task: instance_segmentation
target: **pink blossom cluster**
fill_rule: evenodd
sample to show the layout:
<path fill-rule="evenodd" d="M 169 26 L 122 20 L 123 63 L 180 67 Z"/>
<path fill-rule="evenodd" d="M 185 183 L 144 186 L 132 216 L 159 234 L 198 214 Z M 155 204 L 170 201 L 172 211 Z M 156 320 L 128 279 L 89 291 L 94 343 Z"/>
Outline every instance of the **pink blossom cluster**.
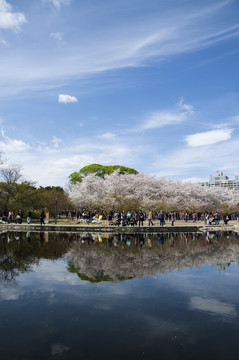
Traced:
<path fill-rule="evenodd" d="M 116 171 L 112 174 L 107 176 L 103 179 L 93 174 L 84 177 L 81 182 L 76 184 L 72 189 L 70 196 L 72 202 L 78 207 L 91 209 L 99 206 L 106 209 L 119 208 L 123 208 L 124 202 L 130 203 L 137 202 L 141 209 L 145 209 L 154 208 L 158 205 L 167 204 L 168 210 L 179 209 L 190 209 L 199 210 L 211 206 L 218 208 L 225 206 L 236 209 L 239 205 L 239 192 L 235 190 L 226 188 L 216 187 L 215 188 L 202 186 L 198 183 L 185 182 L 178 180 L 166 179 L 140 173 L 136 175 L 132 174 L 121 175 Z"/>

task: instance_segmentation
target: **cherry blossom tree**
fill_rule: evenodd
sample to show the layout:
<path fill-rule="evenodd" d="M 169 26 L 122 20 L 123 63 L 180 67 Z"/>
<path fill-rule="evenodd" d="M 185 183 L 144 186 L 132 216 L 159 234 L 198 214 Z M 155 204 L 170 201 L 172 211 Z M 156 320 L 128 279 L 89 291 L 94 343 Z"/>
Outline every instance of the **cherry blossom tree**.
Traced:
<path fill-rule="evenodd" d="M 130 210 L 142 209 L 147 210 L 151 208 L 156 210 L 161 208 L 165 211 L 185 210 L 192 211 L 201 211 L 211 207 L 214 209 L 238 209 L 239 203 L 239 192 L 231 189 L 216 187 L 214 188 L 201 186 L 200 184 L 150 176 L 142 173 L 134 174 L 120 174 L 118 170 L 111 174 L 106 175 L 104 179 L 99 177 L 94 174 L 90 174 L 84 177 L 81 182 L 76 184 L 69 195 L 73 203 L 80 208 L 94 209 L 97 208 L 124 210 L 132 209 Z"/>

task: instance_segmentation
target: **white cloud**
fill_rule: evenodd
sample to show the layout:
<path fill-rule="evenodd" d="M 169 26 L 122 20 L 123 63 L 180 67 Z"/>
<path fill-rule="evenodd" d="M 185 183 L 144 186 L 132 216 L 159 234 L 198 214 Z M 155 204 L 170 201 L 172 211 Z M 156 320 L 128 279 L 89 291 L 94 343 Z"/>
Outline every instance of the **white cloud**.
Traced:
<path fill-rule="evenodd" d="M 51 33 L 50 36 L 51 37 L 59 41 L 62 41 L 63 37 L 63 34 L 59 32 L 54 32 L 56 33 Z"/>
<path fill-rule="evenodd" d="M 6 40 L 2 39 L 0 41 L 1 44 L 7 46 L 8 44 Z"/>
<path fill-rule="evenodd" d="M 235 115 L 237 116 L 234 116 L 228 119 L 231 121 L 233 122 L 231 123 L 239 123 L 239 115 Z"/>
<path fill-rule="evenodd" d="M 116 134 L 109 132 L 107 132 L 103 134 L 98 136 L 99 138 L 106 139 L 114 139 L 116 135 Z"/>
<path fill-rule="evenodd" d="M 48 0 L 48 2 L 50 2 L 56 9 L 60 9 L 62 5 L 69 5 L 71 1 L 72 0 Z"/>
<path fill-rule="evenodd" d="M 194 113 L 194 109 L 192 105 L 186 104 L 185 105 L 184 98 L 182 97 L 180 97 L 179 102 L 178 101 L 177 105 L 180 110 L 184 110 L 192 114 Z"/>
<path fill-rule="evenodd" d="M 202 146 L 215 144 L 219 142 L 225 141 L 230 139 L 233 131 L 233 129 L 221 129 L 219 130 L 214 130 L 195 134 L 186 136 L 185 139 L 188 145 L 193 147 L 197 147 Z"/>
<path fill-rule="evenodd" d="M 156 111 L 152 113 L 147 117 L 142 126 L 142 129 L 146 130 L 151 129 L 158 128 L 170 125 L 176 125 L 190 119 L 188 118 L 194 114 L 193 107 L 192 105 L 185 104 L 183 98 L 180 98 L 179 103 L 177 103 L 178 110 L 176 111 L 171 110 L 161 111 Z"/>
<path fill-rule="evenodd" d="M 219 315 L 229 317 L 237 317 L 238 315 L 235 306 L 231 304 L 227 303 L 225 303 L 216 299 L 207 299 L 199 297 L 191 297 L 189 307 L 193 310 L 197 310 L 210 313 L 214 315 Z"/>
<path fill-rule="evenodd" d="M 2 134 L 3 141 L 0 141 L 0 152 L 8 154 L 10 153 L 14 153 L 19 152 L 17 153 L 24 152 L 30 149 L 30 146 L 21 140 L 13 139 L 10 138 L 5 135 L 4 130 L 1 130 L 1 136 Z"/>
<path fill-rule="evenodd" d="M 208 181 L 208 178 L 207 178 L 191 177 L 189 178 L 181 179 L 182 182 L 191 183 L 199 183 L 203 182 Z"/>
<path fill-rule="evenodd" d="M 21 164 L 23 169 L 23 174 L 25 179 L 35 181 L 41 186 L 54 185 L 65 186 L 68 180 L 68 177 L 72 172 L 77 171 L 82 167 L 92 163 L 113 164 L 123 164 L 132 167 L 139 155 L 145 153 L 145 147 L 138 146 L 134 146 L 134 152 L 132 152 L 132 141 L 128 143 L 114 139 L 104 139 L 104 141 L 99 137 L 89 137 L 89 136 L 78 138 L 70 143 L 63 143 L 58 137 L 54 136 L 47 142 L 41 144 L 35 143 L 29 145 L 21 140 L 12 139 L 6 136 L 2 130 L 3 139 L 0 143 L 0 151 L 3 157 L 8 157 L 4 162 L 4 166 L 8 166 L 12 163 Z"/>
<path fill-rule="evenodd" d="M 58 98 L 58 102 L 61 103 L 67 104 L 68 103 L 77 103 L 78 101 L 76 97 L 74 96 L 69 95 L 65 94 L 60 94 Z"/>
<path fill-rule="evenodd" d="M 187 147 L 179 148 L 162 156 L 157 156 L 157 160 L 152 165 L 155 170 L 155 172 L 158 176 L 175 177 L 191 177 L 191 174 L 200 172 L 201 176 L 209 176 L 213 169 L 215 170 L 220 169 L 227 172 L 227 175 L 234 177 L 239 161 L 239 154 L 237 150 L 238 146 L 239 138 L 235 137 L 234 139 L 231 139 L 223 144 L 219 143 L 206 146 L 196 147 Z"/>
<path fill-rule="evenodd" d="M 169 125 L 175 125 L 184 121 L 188 118 L 187 117 L 185 113 L 170 112 L 164 111 L 156 111 L 151 114 L 147 119 L 143 125 L 143 129 L 148 130 L 146 129 L 151 129 L 163 127 Z"/>
<path fill-rule="evenodd" d="M 53 136 L 52 143 L 53 143 L 55 148 L 58 148 L 60 143 L 62 143 L 62 139 L 58 138 L 55 136 Z"/>
<path fill-rule="evenodd" d="M 16 31 L 20 30 L 22 25 L 27 22 L 26 18 L 24 14 L 19 12 L 12 12 L 12 6 L 5 0 L 0 0 L 0 29 L 11 29 Z"/>

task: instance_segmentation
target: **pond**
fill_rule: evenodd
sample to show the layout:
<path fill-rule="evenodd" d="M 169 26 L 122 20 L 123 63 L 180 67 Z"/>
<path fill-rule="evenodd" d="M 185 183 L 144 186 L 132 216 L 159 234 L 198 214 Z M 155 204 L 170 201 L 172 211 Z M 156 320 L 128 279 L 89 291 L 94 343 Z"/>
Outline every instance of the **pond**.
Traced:
<path fill-rule="evenodd" d="M 5 232 L 0 234 L 0 333 L 1 337 L 0 348 L 2 358 L 11 359 L 116 359 L 238 359 L 239 341 L 239 234 L 234 232 L 149 234 L 66 233 L 62 234 L 42 232 L 36 233 Z"/>

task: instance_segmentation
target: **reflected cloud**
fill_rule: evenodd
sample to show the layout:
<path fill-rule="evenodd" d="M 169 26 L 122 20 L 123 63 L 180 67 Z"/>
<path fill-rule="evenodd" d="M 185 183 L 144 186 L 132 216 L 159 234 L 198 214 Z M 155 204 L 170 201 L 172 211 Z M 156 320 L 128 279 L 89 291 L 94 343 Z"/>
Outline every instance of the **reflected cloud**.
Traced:
<path fill-rule="evenodd" d="M 24 293 L 24 291 L 14 288 L 4 288 L 0 290 L 0 301 L 9 300 L 18 300 L 20 296 L 22 296 Z"/>
<path fill-rule="evenodd" d="M 189 307 L 193 310 L 198 310 L 204 312 L 209 313 L 212 315 L 218 315 L 228 317 L 237 317 L 238 315 L 234 305 L 223 302 L 216 299 L 207 299 L 199 297 L 192 297 L 190 300 Z"/>
<path fill-rule="evenodd" d="M 66 351 L 70 350 L 70 347 L 64 345 L 59 343 L 55 343 L 57 344 L 52 344 L 51 349 L 51 355 L 61 355 Z"/>
<path fill-rule="evenodd" d="M 57 262 L 50 262 L 47 260 L 41 260 L 41 266 L 37 268 L 34 274 L 34 278 L 43 281 L 45 285 L 45 287 L 47 283 L 51 284 L 52 282 L 62 284 L 67 284 L 72 285 L 79 284 L 79 282 L 75 277 L 75 276 L 66 271 L 65 266 L 62 267 L 62 264 L 66 264 L 61 260 Z M 84 283 L 83 283 L 79 285 L 84 285 Z"/>

